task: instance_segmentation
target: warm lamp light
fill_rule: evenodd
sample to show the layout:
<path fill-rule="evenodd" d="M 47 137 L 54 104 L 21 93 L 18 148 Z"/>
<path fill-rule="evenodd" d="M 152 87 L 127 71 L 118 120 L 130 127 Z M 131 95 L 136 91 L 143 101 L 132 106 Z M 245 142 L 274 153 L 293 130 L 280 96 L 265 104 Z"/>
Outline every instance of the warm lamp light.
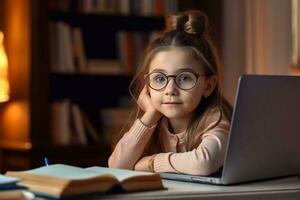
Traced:
<path fill-rule="evenodd" d="M 7 56 L 5 52 L 4 45 L 4 36 L 3 32 L 0 31 L 0 103 L 3 102 L 8 101 L 9 99 L 9 89 L 8 72 L 8 61 Z"/>

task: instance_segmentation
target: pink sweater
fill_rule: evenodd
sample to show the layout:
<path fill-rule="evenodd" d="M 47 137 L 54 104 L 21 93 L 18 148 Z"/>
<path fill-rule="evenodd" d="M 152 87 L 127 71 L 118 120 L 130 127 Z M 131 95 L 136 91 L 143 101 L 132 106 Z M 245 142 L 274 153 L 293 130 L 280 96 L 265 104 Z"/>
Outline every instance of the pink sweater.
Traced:
<path fill-rule="evenodd" d="M 167 120 L 163 119 L 160 125 L 159 138 L 161 144 L 162 152 L 154 156 L 154 172 L 171 172 L 198 175 L 208 175 L 217 171 L 222 165 L 224 160 L 226 145 L 228 137 L 229 123 L 227 119 L 223 118 L 219 124 L 215 128 L 208 130 L 210 126 L 216 122 L 214 121 L 207 127 L 205 132 L 201 135 L 198 147 L 190 151 L 186 151 L 185 136 L 186 132 L 174 134 L 169 131 L 167 127 Z M 117 168 L 134 169 L 135 165 L 141 157 L 147 144 L 151 138 L 153 132 L 156 127 L 156 124 L 152 127 L 148 127 L 141 123 L 141 122 L 138 118 L 128 132 L 121 138 L 109 159 L 108 163 L 109 167 Z M 217 120 L 218 116 L 217 115 L 212 118 Z"/>

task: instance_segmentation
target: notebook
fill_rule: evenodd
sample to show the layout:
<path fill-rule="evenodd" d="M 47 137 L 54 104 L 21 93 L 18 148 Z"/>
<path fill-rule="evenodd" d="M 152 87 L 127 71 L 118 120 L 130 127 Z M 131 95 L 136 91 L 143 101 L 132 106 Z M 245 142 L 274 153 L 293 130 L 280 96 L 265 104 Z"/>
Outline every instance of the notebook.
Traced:
<path fill-rule="evenodd" d="M 294 76 L 255 75 L 244 75 L 239 78 L 233 113 L 224 163 L 219 175 L 205 177 L 171 173 L 162 173 L 160 174 L 163 179 L 167 179 L 194 182 L 226 185 L 273 178 L 300 174 L 300 76 Z"/>

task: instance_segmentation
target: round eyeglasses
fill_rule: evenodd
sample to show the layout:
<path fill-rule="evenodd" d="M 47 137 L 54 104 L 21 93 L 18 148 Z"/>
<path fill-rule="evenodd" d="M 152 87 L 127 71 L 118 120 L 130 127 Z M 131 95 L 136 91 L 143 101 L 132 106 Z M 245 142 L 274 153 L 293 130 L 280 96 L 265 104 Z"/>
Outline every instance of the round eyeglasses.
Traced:
<path fill-rule="evenodd" d="M 198 78 L 206 75 L 201 74 L 197 74 L 192 72 L 185 71 L 175 75 L 165 75 L 164 73 L 160 72 L 153 72 L 145 75 L 144 77 L 149 87 L 155 90 L 159 90 L 163 89 L 168 85 L 170 78 L 174 78 L 175 83 L 177 86 L 179 88 L 183 90 L 189 90 L 193 88 L 196 84 L 198 80 Z"/>

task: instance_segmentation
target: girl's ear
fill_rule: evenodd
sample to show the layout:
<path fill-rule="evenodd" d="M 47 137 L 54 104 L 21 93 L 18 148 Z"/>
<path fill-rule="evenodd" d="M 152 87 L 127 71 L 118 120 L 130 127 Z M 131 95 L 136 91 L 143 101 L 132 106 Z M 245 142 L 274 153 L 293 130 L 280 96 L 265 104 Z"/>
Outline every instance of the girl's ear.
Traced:
<path fill-rule="evenodd" d="M 207 97 L 211 95 L 211 94 L 214 90 L 217 84 L 217 78 L 214 74 L 214 76 L 212 76 L 208 78 L 206 78 L 205 82 L 205 86 L 203 94 L 204 97 Z"/>

